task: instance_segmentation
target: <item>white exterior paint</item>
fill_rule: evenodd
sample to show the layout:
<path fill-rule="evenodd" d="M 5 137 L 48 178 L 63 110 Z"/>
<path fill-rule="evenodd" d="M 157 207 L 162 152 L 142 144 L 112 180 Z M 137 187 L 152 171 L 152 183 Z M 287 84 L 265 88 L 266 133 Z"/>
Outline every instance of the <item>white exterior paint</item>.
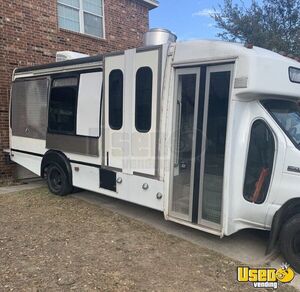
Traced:
<path fill-rule="evenodd" d="M 191 41 L 189 42 L 182 42 L 177 44 L 173 64 L 175 66 L 182 64 L 191 65 L 207 63 L 218 63 L 227 62 L 230 60 L 236 61 L 236 73 L 235 78 L 248 78 L 248 88 L 239 89 L 235 90 L 235 97 L 240 96 L 254 98 L 254 95 L 280 95 L 294 97 L 299 97 L 299 84 L 289 82 L 288 69 L 291 66 L 299 68 L 299 62 L 282 56 L 271 51 L 256 47 L 252 49 L 245 48 L 243 45 L 234 43 L 217 41 Z"/>
<path fill-rule="evenodd" d="M 124 82 L 125 86 L 124 88 L 125 94 L 124 105 L 123 120 L 124 126 L 124 130 L 122 134 L 123 143 L 122 145 L 124 153 L 122 160 L 123 160 L 123 172 L 127 174 L 133 174 L 132 167 L 131 155 L 132 151 L 132 143 L 128 142 L 132 140 L 132 129 L 134 122 L 133 110 L 135 106 L 134 101 L 135 89 L 135 85 L 133 75 L 135 74 L 134 69 L 135 71 L 135 58 L 136 50 L 133 49 L 125 51 L 125 71 Z"/>
<path fill-rule="evenodd" d="M 117 184 L 117 191 L 113 192 L 99 187 L 99 170 L 98 168 L 81 165 L 82 164 L 71 163 L 72 169 L 79 168 L 79 171 L 73 171 L 73 184 L 78 187 L 95 192 L 99 192 L 106 195 L 123 200 L 145 206 L 156 210 L 163 211 L 164 209 L 163 205 L 164 199 L 158 200 L 156 196 L 159 192 L 163 194 L 163 182 L 152 179 L 130 175 L 123 173 L 117 173 L 117 178 L 122 178 L 122 183 Z M 142 187 L 146 182 L 150 187 L 144 191 Z"/>
<path fill-rule="evenodd" d="M 284 203 L 293 198 L 300 198 L 299 184 L 300 174 L 287 171 L 288 166 L 292 165 L 300 167 L 300 151 L 296 148 L 283 131 L 258 101 L 264 98 L 287 98 L 300 100 L 300 85 L 289 81 L 288 70 L 290 66 L 300 68 L 299 63 L 269 51 L 256 47 L 249 49 L 237 44 L 212 41 L 194 41 L 174 44 L 162 48 L 163 55 L 160 61 L 158 50 L 141 51 L 129 50 L 123 54 L 107 56 L 104 62 L 104 104 L 102 119 L 103 131 L 99 140 L 99 158 L 69 153 L 64 153 L 70 160 L 79 162 L 116 168 L 116 177 L 122 179 L 122 183 L 117 184 L 117 192 L 99 189 L 99 171 L 97 167 L 72 162 L 73 182 L 75 186 L 159 210 L 164 212 L 166 219 L 222 236 L 231 234 L 241 229 L 247 228 L 270 229 L 274 214 Z M 176 218 L 169 213 L 170 207 L 173 162 L 172 133 L 174 129 L 175 97 L 175 72 L 177 68 L 195 67 L 205 64 L 216 65 L 215 70 L 231 61 L 232 73 L 232 84 L 228 117 L 224 185 L 223 194 L 221 230 L 217 230 L 201 223 L 195 224 Z M 264 203 L 260 205 L 247 202 L 243 196 L 243 188 L 251 126 L 256 119 L 263 119 L 271 130 L 275 139 L 275 152 L 274 167 L 269 192 Z M 140 66 L 150 66 L 153 71 L 154 82 L 153 93 L 152 127 L 150 132 L 146 134 L 136 132 L 134 122 L 134 109 L 135 73 Z M 109 72 L 114 69 L 121 69 L 124 74 L 124 119 L 122 129 L 116 131 L 109 128 L 108 117 L 108 80 Z M 39 175 L 42 157 L 18 152 L 12 149 L 35 153 L 42 155 L 47 152 L 45 140 L 40 140 L 10 136 L 11 159 Z M 77 131 L 83 135 L 89 134 L 88 125 L 93 124 L 100 114 L 93 105 L 84 103 L 84 94 L 86 90 L 83 86 L 79 94 L 79 115 Z M 88 80 L 86 87 L 93 95 L 94 103 L 99 104 L 99 95 L 100 73 L 83 74 Z M 158 151 L 155 156 L 144 158 L 146 167 L 136 167 L 134 160 L 143 145 L 142 143 L 152 135 L 147 149 Z M 15 74 L 14 79 L 29 76 L 58 72 L 60 68 L 47 70 L 41 70 Z M 78 66 L 71 65 L 76 70 L 83 68 L 95 68 L 95 63 Z M 112 147 L 111 140 L 114 135 L 118 136 L 118 147 Z M 88 111 L 92 115 L 86 119 L 81 115 Z M 146 192 L 141 186 L 146 183 L 150 186 Z M 161 95 L 158 110 L 157 93 L 160 91 Z M 157 199 L 157 193 L 163 193 L 161 200 Z M 159 65 L 162 65 L 162 72 L 159 76 Z M 97 78 L 98 86 L 94 84 L 93 78 Z M 109 151 L 109 164 L 105 159 Z M 60 72 L 71 70 L 62 67 Z M 157 177 L 153 177 L 157 166 Z M 160 82 L 161 90 L 157 89 Z M 157 121 L 157 114 L 161 117 Z M 98 62 L 98 67 L 103 65 Z"/>
<path fill-rule="evenodd" d="M 38 175 L 40 174 L 40 170 L 42 159 L 42 157 L 34 156 L 22 153 L 19 153 L 14 151 L 11 155 L 12 160 L 17 162 L 17 163 L 21 165 L 32 172 Z"/>
<path fill-rule="evenodd" d="M 96 106 L 100 104 L 101 99 L 102 81 L 103 72 L 95 72 L 93 73 L 86 73 L 80 75 L 80 79 L 78 96 L 77 113 L 77 134 L 80 135 L 94 137 L 99 137 L 100 131 L 99 132 L 100 120 L 100 107 Z M 88 94 L 88 103 L 86 100 Z"/>
<path fill-rule="evenodd" d="M 105 151 L 104 160 L 105 160 L 104 164 L 107 165 L 108 163 L 107 159 L 107 155 L 109 155 L 109 166 L 122 169 L 123 167 L 124 147 L 123 149 L 122 139 L 120 139 L 124 132 L 124 110 L 123 113 L 123 125 L 121 129 L 115 130 L 109 127 L 109 77 L 110 73 L 114 70 L 121 70 L 123 73 L 123 78 L 125 78 L 125 58 L 123 54 L 115 56 L 108 56 L 105 61 L 105 75 L 104 79 L 105 84 L 104 91 L 105 91 L 104 96 L 104 105 L 105 111 L 104 109 L 105 128 L 106 126 L 105 135 Z M 124 90 L 126 90 L 124 84 L 127 82 L 123 82 L 123 97 L 124 95 Z M 126 102 L 127 99 L 124 99 L 124 101 Z"/>
<path fill-rule="evenodd" d="M 139 68 L 146 67 L 150 67 L 153 73 L 152 96 L 152 109 L 151 126 L 150 130 L 146 133 L 139 132 L 136 128 L 135 123 L 136 108 L 135 107 L 135 85 L 134 88 L 132 97 L 132 111 L 131 116 L 133 117 L 131 123 L 131 171 L 134 172 L 142 173 L 154 176 L 156 172 L 156 162 L 157 124 L 157 115 L 159 114 L 157 106 L 158 106 L 158 82 L 159 74 L 158 70 L 159 64 L 159 50 L 153 50 L 144 52 L 138 52 L 135 57 L 134 70 L 134 75 L 133 84 L 135 84 L 135 79 L 136 73 Z"/>

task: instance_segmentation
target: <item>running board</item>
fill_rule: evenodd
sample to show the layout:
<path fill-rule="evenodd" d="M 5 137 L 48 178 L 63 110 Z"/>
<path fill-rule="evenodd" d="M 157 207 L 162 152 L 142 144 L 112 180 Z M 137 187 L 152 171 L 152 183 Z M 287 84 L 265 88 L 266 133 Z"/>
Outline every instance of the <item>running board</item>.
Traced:
<path fill-rule="evenodd" d="M 204 226 L 191 223 L 183 220 L 166 215 L 165 214 L 165 219 L 168 221 L 170 221 L 183 225 L 190 227 L 194 229 L 196 229 L 207 233 L 218 236 L 221 238 L 223 237 L 222 232 L 219 230 L 218 230 Z"/>

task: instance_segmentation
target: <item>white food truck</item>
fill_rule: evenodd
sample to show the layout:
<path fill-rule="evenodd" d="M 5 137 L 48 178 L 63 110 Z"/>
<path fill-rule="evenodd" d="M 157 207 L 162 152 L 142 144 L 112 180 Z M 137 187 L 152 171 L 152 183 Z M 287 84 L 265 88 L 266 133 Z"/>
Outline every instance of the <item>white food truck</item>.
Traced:
<path fill-rule="evenodd" d="M 46 179 L 51 192 L 62 196 L 71 193 L 74 188 L 81 188 L 162 211 L 166 219 L 223 237 L 247 228 L 270 230 L 270 238 L 267 250 L 268 254 L 279 241 L 284 258 L 300 273 L 300 63 L 296 61 L 267 50 L 249 45 L 207 40 L 176 42 L 174 35 L 165 30 L 156 29 L 147 33 L 144 47 L 125 51 L 31 67 L 15 69 L 12 82 L 10 126 L 10 154 L 11 160 Z"/>

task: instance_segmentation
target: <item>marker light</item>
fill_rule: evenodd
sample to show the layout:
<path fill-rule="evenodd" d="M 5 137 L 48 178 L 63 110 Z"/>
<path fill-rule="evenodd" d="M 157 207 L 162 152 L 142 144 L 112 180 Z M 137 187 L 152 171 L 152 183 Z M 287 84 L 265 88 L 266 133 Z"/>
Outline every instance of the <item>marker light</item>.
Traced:
<path fill-rule="evenodd" d="M 289 70 L 289 77 L 291 82 L 300 83 L 300 68 L 290 67 Z"/>

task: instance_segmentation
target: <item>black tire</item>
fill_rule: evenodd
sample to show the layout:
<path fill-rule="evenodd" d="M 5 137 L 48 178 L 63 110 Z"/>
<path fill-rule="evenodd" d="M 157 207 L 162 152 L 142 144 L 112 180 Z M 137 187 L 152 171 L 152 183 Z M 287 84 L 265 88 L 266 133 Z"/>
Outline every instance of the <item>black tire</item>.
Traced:
<path fill-rule="evenodd" d="M 283 255 L 288 264 L 290 264 L 294 270 L 298 273 L 300 273 L 300 214 L 297 214 L 290 219 L 283 225 L 280 236 L 280 246 L 281 252 Z"/>
<path fill-rule="evenodd" d="M 68 176 L 63 169 L 59 164 L 50 164 L 47 168 L 45 177 L 46 177 L 48 187 L 51 192 L 56 195 L 61 196 L 65 196 L 71 193 L 73 189 L 73 187 L 70 183 L 68 177 Z"/>

